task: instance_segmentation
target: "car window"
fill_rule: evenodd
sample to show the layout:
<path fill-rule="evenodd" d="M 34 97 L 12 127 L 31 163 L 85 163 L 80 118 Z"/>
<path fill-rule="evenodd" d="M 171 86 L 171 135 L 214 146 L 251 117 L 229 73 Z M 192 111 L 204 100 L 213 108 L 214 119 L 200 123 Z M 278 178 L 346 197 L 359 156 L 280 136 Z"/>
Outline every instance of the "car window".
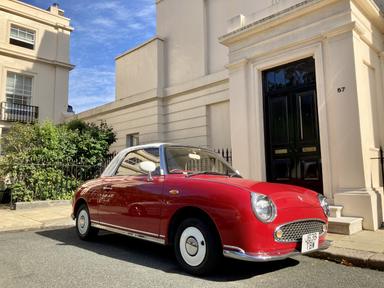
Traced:
<path fill-rule="evenodd" d="M 142 149 L 129 152 L 121 163 L 115 174 L 117 176 L 129 176 L 142 175 L 146 175 L 146 173 L 142 171 L 139 167 L 139 163 L 146 161 L 153 161 L 156 165 L 156 170 L 152 174 L 153 176 L 160 175 L 160 163 L 159 148 L 149 148 L 147 149 Z"/>
<path fill-rule="evenodd" d="M 186 147 L 166 147 L 166 161 L 169 174 L 178 174 L 186 172 L 208 172 L 224 174 L 231 174 L 235 173 L 232 168 L 222 161 L 216 154 L 203 149 Z"/>

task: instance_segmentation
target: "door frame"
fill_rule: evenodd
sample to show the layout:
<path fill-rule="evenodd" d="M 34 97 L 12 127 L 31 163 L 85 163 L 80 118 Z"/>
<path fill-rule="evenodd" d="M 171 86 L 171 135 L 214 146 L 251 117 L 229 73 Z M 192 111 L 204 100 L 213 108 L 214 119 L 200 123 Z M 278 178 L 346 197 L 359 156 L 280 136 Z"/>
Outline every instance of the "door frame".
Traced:
<path fill-rule="evenodd" d="M 249 95 L 248 111 L 249 127 L 248 136 L 249 134 L 249 148 L 250 158 L 254 161 L 250 161 L 250 174 L 254 178 L 266 181 L 267 177 L 266 163 L 264 119 L 263 80 L 262 77 L 262 72 L 266 70 L 300 60 L 306 58 L 311 57 L 315 58 L 316 85 L 319 128 L 323 183 L 323 187 L 324 195 L 333 202 L 332 168 L 330 155 L 329 142 L 329 130 L 327 118 L 327 109 L 325 91 L 325 79 L 323 59 L 323 51 L 322 42 L 291 49 L 276 53 L 269 53 L 263 56 L 255 57 L 248 60 L 249 64 L 247 68 L 250 76 L 248 83 Z"/>
<path fill-rule="evenodd" d="M 302 186 L 312 189 L 317 192 L 323 194 L 323 190 L 322 170 L 319 171 L 319 180 L 311 182 L 300 178 L 303 176 L 298 176 L 301 161 L 307 158 L 317 157 L 318 153 L 320 157 L 319 167 L 321 170 L 321 151 L 319 135 L 317 97 L 316 84 L 316 78 L 314 83 L 300 86 L 292 87 L 270 92 L 263 91 L 264 119 L 264 126 L 265 144 L 266 159 L 265 157 L 267 180 L 278 183 L 285 183 Z M 310 92 L 315 101 L 313 102 L 314 122 L 314 127 L 316 130 L 314 142 L 316 142 L 317 151 L 310 154 L 303 154 L 301 150 L 296 148 L 312 145 L 315 143 L 307 144 L 299 141 L 298 128 L 299 127 L 298 120 L 298 107 L 300 100 L 299 95 Z M 289 131 L 289 138 L 287 143 L 278 145 L 271 140 L 271 124 L 273 115 L 270 115 L 270 106 L 273 100 L 282 96 L 286 96 L 288 114 L 291 114 L 287 123 Z M 283 159 L 290 159 L 290 172 L 294 169 L 295 173 L 289 177 L 291 180 L 282 181 L 272 180 L 274 172 L 273 161 L 281 158 L 273 153 L 274 149 L 281 149 L 282 146 L 288 149 Z M 266 88 L 267 83 L 266 74 L 267 71 L 275 71 L 280 68 L 289 66 L 307 61 L 311 58 L 311 64 L 315 71 L 315 62 L 313 57 L 309 57 L 280 66 L 276 66 L 271 69 L 262 71 L 263 89 Z M 319 182 L 321 187 L 316 188 L 309 188 L 310 186 L 317 187 L 316 182 Z M 280 148 L 272 148 L 273 144 L 279 146 Z M 295 146 L 290 146 L 294 144 Z"/>

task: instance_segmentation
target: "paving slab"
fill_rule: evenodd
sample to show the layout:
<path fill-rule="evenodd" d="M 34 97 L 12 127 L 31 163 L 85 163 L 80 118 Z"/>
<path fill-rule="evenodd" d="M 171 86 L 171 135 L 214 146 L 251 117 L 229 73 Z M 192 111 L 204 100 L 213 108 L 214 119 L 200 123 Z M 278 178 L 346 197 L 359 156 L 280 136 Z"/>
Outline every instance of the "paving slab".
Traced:
<path fill-rule="evenodd" d="M 72 208 L 70 204 L 55 206 L 35 206 L 34 208 L 26 209 L 15 210 L 5 209 L 4 208 L 0 209 L 0 232 L 11 231 L 17 231 L 32 230 L 48 228 L 74 226 L 74 221 L 70 217 L 71 211 L 72 213 Z"/>

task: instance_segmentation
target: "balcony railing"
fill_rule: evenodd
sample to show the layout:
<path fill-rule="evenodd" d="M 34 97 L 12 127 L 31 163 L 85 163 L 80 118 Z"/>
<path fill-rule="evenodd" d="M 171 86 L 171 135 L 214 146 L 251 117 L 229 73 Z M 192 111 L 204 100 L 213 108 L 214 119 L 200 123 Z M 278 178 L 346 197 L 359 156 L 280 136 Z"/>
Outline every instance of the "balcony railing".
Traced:
<path fill-rule="evenodd" d="M 4 121 L 11 122 L 32 123 L 37 121 L 38 120 L 39 112 L 39 107 L 35 106 L 19 104 L 13 103 L 1 102 L 0 110 L 1 114 L 1 120 Z"/>

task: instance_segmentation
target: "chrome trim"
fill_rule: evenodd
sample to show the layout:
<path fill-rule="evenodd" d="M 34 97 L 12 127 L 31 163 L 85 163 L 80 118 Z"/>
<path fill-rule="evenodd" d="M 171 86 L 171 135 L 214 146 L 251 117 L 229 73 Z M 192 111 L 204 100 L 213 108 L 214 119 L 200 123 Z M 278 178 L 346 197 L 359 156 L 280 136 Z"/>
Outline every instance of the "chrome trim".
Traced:
<path fill-rule="evenodd" d="M 97 228 L 124 235 L 129 236 L 135 238 L 141 239 L 152 242 L 160 244 L 165 245 L 165 240 L 163 239 L 157 238 L 159 237 L 149 236 L 150 235 L 154 235 L 156 236 L 158 235 L 152 233 L 131 229 L 127 229 L 119 226 L 107 224 L 101 222 L 91 221 L 91 226 Z M 150 234 L 148 235 L 144 235 L 146 234 Z"/>
<path fill-rule="evenodd" d="M 245 253 L 246 252 L 242 249 L 238 247 L 229 245 L 225 245 L 223 246 L 224 250 L 233 250 L 231 251 L 235 250 L 241 253 Z"/>
<path fill-rule="evenodd" d="M 99 221 L 91 221 L 93 222 L 97 224 L 98 224 L 115 228 L 122 230 L 128 230 L 135 233 L 145 234 L 151 236 L 157 237 L 158 235 L 154 233 L 138 230 L 124 227 L 107 223 Z"/>
<path fill-rule="evenodd" d="M 285 223 L 280 225 L 275 229 L 273 234 L 275 242 L 284 243 L 297 243 L 301 241 L 280 241 L 277 239 L 276 238 L 276 232 L 282 227 L 287 225 L 296 223 L 300 222 L 311 221 L 318 221 L 324 223 L 322 224 L 327 224 L 324 220 L 316 218 L 311 218 L 307 219 L 302 219 L 289 222 Z M 324 233 L 319 234 L 319 236 L 323 236 L 328 231 L 322 232 Z"/>
<path fill-rule="evenodd" d="M 240 252 L 227 250 L 223 250 L 223 255 L 226 257 L 235 259 L 240 260 L 252 262 L 262 262 L 282 260 L 291 257 L 302 254 L 303 255 L 318 251 L 327 249 L 331 245 L 330 241 L 326 240 L 318 249 L 311 251 L 307 253 L 301 253 L 300 251 L 296 250 L 286 253 L 283 251 L 278 251 L 267 253 L 254 253 Z M 233 247 L 236 248 L 243 250 L 237 247 Z"/>
<path fill-rule="evenodd" d="M 272 200 L 272 199 L 267 196 L 267 195 L 253 191 L 250 193 L 251 201 L 251 208 L 253 212 L 253 213 L 260 222 L 265 223 L 270 223 L 274 221 L 276 219 L 277 215 L 277 208 L 275 204 Z M 253 197 L 256 197 L 256 200 L 255 205 L 260 197 L 268 200 L 272 205 L 272 218 L 265 220 L 261 219 L 259 215 L 258 215 L 256 211 L 256 207 L 253 204 Z"/>
<path fill-rule="evenodd" d="M 165 146 L 163 143 L 162 146 L 161 144 L 159 148 L 160 162 L 160 168 L 163 172 L 162 176 L 163 175 L 167 175 L 168 173 L 165 157 Z"/>

